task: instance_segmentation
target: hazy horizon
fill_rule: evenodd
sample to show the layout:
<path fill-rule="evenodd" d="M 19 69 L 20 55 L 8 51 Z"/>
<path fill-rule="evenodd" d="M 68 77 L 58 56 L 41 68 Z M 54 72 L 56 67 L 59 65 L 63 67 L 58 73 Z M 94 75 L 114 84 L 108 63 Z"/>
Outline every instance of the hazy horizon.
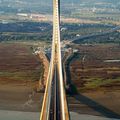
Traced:
<path fill-rule="evenodd" d="M 34 0 L 34 2 L 31 0 L 25 0 L 27 1 L 21 0 L 0 0 L 0 14 L 3 13 L 16 13 L 20 12 L 25 13 L 52 13 L 52 0 Z M 70 12 L 74 10 L 76 10 L 80 7 L 84 7 L 93 8 L 93 7 L 100 8 L 108 8 L 119 9 L 120 11 L 120 1 L 118 0 L 64 0 L 66 1 L 62 0 L 61 1 L 61 11 L 64 11 L 65 15 L 66 13 L 67 15 L 68 11 Z"/>

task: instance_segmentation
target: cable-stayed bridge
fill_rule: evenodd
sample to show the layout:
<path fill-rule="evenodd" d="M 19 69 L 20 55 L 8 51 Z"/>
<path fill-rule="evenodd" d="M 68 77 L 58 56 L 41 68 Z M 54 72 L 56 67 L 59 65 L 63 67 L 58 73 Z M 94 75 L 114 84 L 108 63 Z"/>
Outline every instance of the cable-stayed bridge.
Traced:
<path fill-rule="evenodd" d="M 69 120 L 69 114 L 66 97 L 64 86 L 63 78 L 62 65 L 61 54 L 60 37 L 60 0 L 53 0 L 53 38 L 52 45 L 51 58 L 48 75 L 47 78 L 46 87 L 43 101 L 41 113 L 40 118 L 40 120 Z"/>

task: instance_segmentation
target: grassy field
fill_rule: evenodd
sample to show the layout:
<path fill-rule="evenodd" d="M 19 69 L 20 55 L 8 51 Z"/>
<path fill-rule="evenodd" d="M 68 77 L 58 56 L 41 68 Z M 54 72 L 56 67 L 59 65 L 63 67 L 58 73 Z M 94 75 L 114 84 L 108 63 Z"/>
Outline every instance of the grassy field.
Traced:
<path fill-rule="evenodd" d="M 43 69 L 40 62 L 36 57 L 36 56 L 33 55 L 31 49 L 30 50 L 30 45 L 28 45 L 17 43 L 8 43 L 2 44 L 1 42 L 0 47 L 0 69 L 1 67 L 0 72 L 0 80 L 4 79 L 4 81 L 9 79 L 12 80 L 17 81 L 21 80 L 25 81 L 29 80 L 27 81 L 34 81 L 39 80 L 40 74 L 41 71 L 42 73 L 42 69 Z"/>
<path fill-rule="evenodd" d="M 77 48 L 79 51 L 74 57 L 71 62 L 70 64 L 71 78 L 72 81 L 79 91 L 94 90 L 120 90 L 120 62 L 105 62 L 105 60 L 120 60 L 120 52 L 119 45 L 112 44 L 109 44 L 105 45 L 75 45 L 77 46 L 73 45 L 72 47 Z M 84 57 L 84 62 L 83 60 Z"/>

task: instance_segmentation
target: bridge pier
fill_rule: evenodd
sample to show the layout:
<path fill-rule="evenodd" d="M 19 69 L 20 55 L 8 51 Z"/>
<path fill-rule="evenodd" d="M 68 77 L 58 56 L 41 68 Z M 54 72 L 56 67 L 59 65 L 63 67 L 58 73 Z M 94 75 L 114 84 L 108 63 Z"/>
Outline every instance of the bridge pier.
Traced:
<path fill-rule="evenodd" d="M 42 52 L 42 51 L 37 54 L 37 55 L 42 63 L 43 65 L 43 74 L 41 75 L 40 76 L 39 82 L 37 88 L 37 92 L 44 92 L 45 90 L 46 82 L 49 68 L 49 61 L 46 56 L 44 52 Z"/>

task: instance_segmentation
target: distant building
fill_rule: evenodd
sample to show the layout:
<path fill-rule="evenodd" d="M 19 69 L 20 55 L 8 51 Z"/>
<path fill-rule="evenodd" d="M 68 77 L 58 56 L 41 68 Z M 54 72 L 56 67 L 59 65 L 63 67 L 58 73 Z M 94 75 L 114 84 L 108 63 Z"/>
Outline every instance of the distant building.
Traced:
<path fill-rule="evenodd" d="M 76 34 L 76 37 L 80 37 L 81 35 L 80 34 Z"/>
<path fill-rule="evenodd" d="M 18 16 L 27 17 L 28 17 L 28 14 L 24 13 L 17 13 Z"/>

